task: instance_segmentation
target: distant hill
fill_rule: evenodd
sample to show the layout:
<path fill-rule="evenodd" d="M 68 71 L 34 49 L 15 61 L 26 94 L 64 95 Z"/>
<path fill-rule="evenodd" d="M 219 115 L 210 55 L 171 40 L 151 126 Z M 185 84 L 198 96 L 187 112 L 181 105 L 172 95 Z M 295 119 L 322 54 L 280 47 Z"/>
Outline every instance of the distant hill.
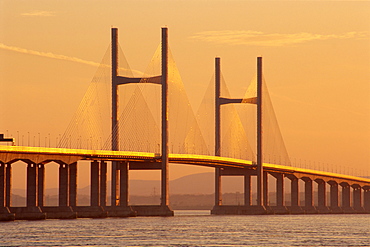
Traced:
<path fill-rule="evenodd" d="M 170 181 L 170 202 L 173 209 L 211 209 L 214 203 L 214 172 L 202 173 L 189 175 Z M 160 201 L 160 180 L 131 180 L 129 184 L 130 188 L 130 204 L 134 205 L 147 204 L 158 204 Z M 223 176 L 222 181 L 223 204 L 239 205 L 243 203 L 243 177 L 237 176 Z M 58 205 L 58 188 L 46 189 L 45 198 L 45 205 L 54 206 Z M 90 205 L 90 185 L 82 188 L 78 189 L 78 205 Z M 13 189 L 12 205 L 17 206 L 25 206 L 26 201 L 25 194 L 25 190 L 19 189 Z M 274 180 L 270 180 L 269 185 L 270 192 L 275 191 L 275 185 Z M 290 190 L 290 186 L 286 186 L 285 190 L 286 194 L 285 198 L 288 202 L 290 198 L 288 194 Z M 110 203 L 110 180 L 107 185 L 108 189 L 107 198 L 107 202 Z M 275 202 L 275 193 L 270 193 L 269 201 Z M 253 192 L 256 188 L 255 180 L 252 184 Z M 301 192 L 301 198 L 304 198 L 304 192 Z M 255 201 L 256 196 L 254 193 L 253 197 Z M 314 197 L 316 201 L 317 196 Z"/>
<path fill-rule="evenodd" d="M 192 195 L 210 194 L 214 193 L 214 172 L 208 172 L 206 173 L 201 173 L 189 175 L 170 181 L 170 194 L 194 194 Z M 147 196 L 159 195 L 160 191 L 160 180 L 130 180 L 129 185 L 130 195 Z M 222 179 L 222 193 L 233 193 L 237 192 L 244 193 L 243 177 L 239 176 L 224 176 Z M 78 189 L 78 195 L 90 195 L 90 186 L 86 186 Z M 58 195 L 58 188 L 49 188 L 45 190 L 45 195 L 51 196 Z M 27 192 L 23 189 L 19 189 L 13 188 L 13 194 L 25 197 Z M 108 195 L 110 195 L 111 187 L 110 181 L 108 181 L 107 186 Z M 270 191 L 275 189 L 275 184 L 271 182 L 269 183 Z M 251 186 L 255 189 L 255 184 Z M 289 187 L 285 189 L 289 192 Z"/>

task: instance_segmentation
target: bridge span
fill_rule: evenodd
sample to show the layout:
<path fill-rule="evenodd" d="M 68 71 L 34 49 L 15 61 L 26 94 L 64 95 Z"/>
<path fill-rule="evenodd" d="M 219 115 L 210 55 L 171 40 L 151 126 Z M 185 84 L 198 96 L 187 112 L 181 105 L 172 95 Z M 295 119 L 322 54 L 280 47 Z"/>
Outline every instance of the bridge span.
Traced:
<path fill-rule="evenodd" d="M 140 215 L 154 215 L 169 216 L 174 214 L 169 208 L 158 205 L 136 206 L 129 204 L 128 173 L 119 171 L 126 169 L 131 170 L 144 170 L 161 169 L 161 155 L 153 153 L 117 151 L 71 149 L 15 146 L 0 146 L 0 220 L 28 219 L 65 218 L 90 217 L 124 217 Z M 293 214 L 316 213 L 370 213 L 370 179 L 320 171 L 273 164 L 263 163 L 264 176 L 271 175 L 276 178 L 276 205 L 269 205 L 267 184 L 265 184 L 263 194 L 265 203 L 261 206 L 253 205 L 251 198 L 252 191 L 251 178 L 257 175 L 257 166 L 251 161 L 215 156 L 180 154 L 169 154 L 169 162 L 183 164 L 219 168 L 222 176 L 244 176 L 244 205 L 222 205 L 222 201 L 212 209 L 212 214 Z M 11 203 L 12 173 L 12 164 L 17 161 L 24 161 L 27 165 L 27 207 L 12 207 Z M 59 207 L 44 206 L 45 186 L 45 165 L 51 162 L 59 163 Z M 77 175 L 78 165 L 79 160 L 91 160 L 91 177 L 90 206 L 77 206 Z M 118 187 L 116 205 L 107 206 L 107 161 L 116 161 L 119 165 L 117 176 Z M 284 177 L 290 180 L 290 205 L 286 205 L 284 182 Z M 314 206 L 313 182 L 318 184 L 318 205 Z M 299 180 L 304 181 L 304 191 L 299 186 Z M 326 192 L 326 184 L 330 184 L 330 192 Z M 303 200 L 299 198 L 300 192 L 304 192 Z M 214 197 L 221 198 L 221 194 Z"/>
<path fill-rule="evenodd" d="M 0 146 L 0 220 L 31 219 L 61 219 L 83 217 L 93 218 L 106 217 L 151 216 L 172 216 L 173 212 L 169 205 L 169 163 L 174 163 L 213 167 L 215 168 L 215 196 L 212 214 L 292 214 L 315 213 L 370 213 L 370 179 L 289 166 L 290 161 L 281 165 L 265 163 L 263 157 L 266 146 L 264 127 L 266 113 L 265 109 L 273 110 L 264 96 L 268 96 L 262 73 L 262 57 L 257 57 L 257 76 L 253 95 L 241 99 L 225 98 L 221 91 L 222 77 L 220 66 L 220 58 L 215 58 L 215 82 L 213 103 L 214 119 L 207 122 L 207 128 L 212 129 L 209 122 L 214 120 L 215 131 L 211 134 L 215 141 L 208 144 L 215 149 L 210 152 L 213 156 L 191 154 L 192 150 L 188 150 L 182 154 L 170 153 L 169 102 L 170 90 L 179 76 L 170 57 L 168 46 L 168 28 L 162 28 L 161 57 L 161 71 L 149 77 L 136 78 L 120 75 L 118 53 L 118 28 L 112 28 L 111 57 L 111 65 L 102 67 L 111 69 L 110 80 L 111 92 L 111 116 L 104 118 L 111 120 L 111 131 L 104 130 L 108 135 L 109 151 L 92 147 L 96 140 L 103 137 L 95 135 L 87 137 L 91 142 L 91 148 L 81 149 L 82 137 L 77 137 L 80 149 L 13 146 Z M 130 132 L 122 132 L 128 125 L 122 126 L 123 121 L 118 116 L 118 87 L 133 83 L 149 83 L 159 85 L 161 90 L 160 129 L 152 144 L 158 147 L 158 153 L 148 152 L 128 152 L 125 143 L 132 144 L 141 131 L 151 132 L 148 125 L 139 130 L 135 128 Z M 234 147 L 223 144 L 221 116 L 226 112 L 221 110 L 225 104 L 251 104 L 256 114 L 256 144 L 256 154 L 247 157 L 256 157 L 256 163 L 246 160 L 225 157 L 224 150 Z M 152 170 L 161 170 L 161 199 L 159 205 L 149 205 L 141 206 L 131 205 L 129 201 L 129 170 Z M 15 207 L 11 206 L 12 184 L 12 166 L 17 160 L 27 164 L 26 207 Z M 240 205 L 222 205 L 221 181 L 223 176 L 242 176 L 244 180 L 244 203 Z M 45 167 L 51 162 L 59 163 L 59 185 L 58 206 L 54 207 L 46 206 L 44 202 L 45 192 Z M 78 164 L 80 160 L 91 160 L 90 179 L 90 206 L 77 206 L 77 190 Z M 276 201 L 274 205 L 270 204 L 268 186 L 268 176 L 275 178 Z M 111 203 L 107 204 L 107 161 L 111 162 Z M 85 130 L 95 129 L 96 126 L 83 126 L 82 122 L 88 122 L 94 125 L 94 121 L 81 121 L 74 119 L 79 128 Z M 87 107 L 91 107 L 100 100 L 83 101 L 82 111 L 90 111 Z M 71 143 L 72 132 L 68 133 L 69 138 L 62 138 L 58 147 L 65 147 L 67 142 Z M 290 188 L 290 204 L 286 203 L 285 185 L 287 181 Z M 252 177 L 256 182 L 256 200 L 252 200 Z M 179 141 L 179 145 L 195 146 L 195 143 L 184 143 L 190 140 L 185 137 Z M 240 139 L 244 146 L 249 141 L 240 137 L 239 132 L 230 139 Z M 314 204 L 314 183 L 317 183 L 317 193 L 318 205 Z M 188 131 L 183 125 L 172 132 L 182 133 Z M 146 117 L 141 118 L 140 124 L 151 120 L 147 117 L 149 110 L 143 113 Z M 192 137 L 201 135 L 203 131 L 193 128 Z M 139 140 L 137 148 L 141 148 L 146 140 Z M 247 153 L 248 149 L 246 145 L 239 153 Z M 181 121 L 173 121 L 172 126 L 180 125 Z M 67 128 L 74 131 L 77 126 L 71 125 Z M 286 147 L 275 143 L 274 148 Z M 139 123 L 131 123 L 134 127 Z M 303 183 L 304 190 L 299 187 Z M 176 97 L 176 104 L 180 104 Z M 188 105 L 185 101 L 181 104 Z M 304 198 L 299 198 L 302 193 Z"/>

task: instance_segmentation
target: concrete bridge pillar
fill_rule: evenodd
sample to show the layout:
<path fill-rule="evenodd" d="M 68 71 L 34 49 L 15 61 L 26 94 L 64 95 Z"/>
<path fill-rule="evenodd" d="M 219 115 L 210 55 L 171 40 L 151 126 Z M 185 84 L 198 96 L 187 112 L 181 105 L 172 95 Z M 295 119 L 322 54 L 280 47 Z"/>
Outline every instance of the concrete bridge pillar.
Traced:
<path fill-rule="evenodd" d="M 303 211 L 301 207 L 300 207 L 299 188 L 299 180 L 296 176 L 289 174 L 288 173 L 287 177 L 291 182 L 291 201 L 291 205 L 288 209 L 290 213 L 303 213 Z"/>
<path fill-rule="evenodd" d="M 335 181 L 332 180 L 328 182 L 330 186 L 330 208 L 332 212 L 340 212 L 339 205 L 339 190 L 338 183 Z"/>
<path fill-rule="evenodd" d="M 220 169 L 222 168 L 215 168 L 215 206 L 219 206 L 222 205 L 222 200 L 221 183 L 221 173 Z"/>
<path fill-rule="evenodd" d="M 14 213 L 10 213 L 10 211 L 8 207 L 6 207 L 6 164 L 2 162 L 0 162 L 0 221 L 11 221 L 15 219 L 15 215 Z"/>
<path fill-rule="evenodd" d="M 37 205 L 41 207 L 45 206 L 44 205 L 45 187 L 45 165 L 43 164 L 38 164 L 37 167 L 38 171 L 37 173 L 38 179 L 37 177 L 38 182 L 37 191 Z"/>
<path fill-rule="evenodd" d="M 127 207 L 129 204 L 129 162 L 121 162 L 119 163 L 120 169 L 120 195 L 119 206 L 122 206 Z"/>
<path fill-rule="evenodd" d="M 5 191 L 6 196 L 5 201 L 6 207 L 10 207 L 11 206 L 12 192 L 11 194 L 12 188 L 12 166 L 10 163 L 6 163 L 5 166 L 5 177 L 6 175 L 5 182 L 6 180 L 5 184 L 6 190 L 5 188 L 6 193 Z"/>
<path fill-rule="evenodd" d="M 362 190 L 360 185 L 356 184 L 354 184 L 353 186 L 352 184 L 353 192 L 353 208 L 357 211 L 363 211 L 362 204 Z"/>
<path fill-rule="evenodd" d="M 26 208 L 22 209 L 20 213 L 16 213 L 15 215 L 15 219 L 35 220 L 44 219 L 45 219 L 46 215 L 45 213 L 41 212 L 41 210 L 38 206 L 38 165 L 28 160 L 27 163 L 27 185 Z"/>
<path fill-rule="evenodd" d="M 69 202 L 68 200 L 69 198 L 69 167 L 68 165 L 64 163 L 60 163 L 59 170 L 59 206 L 68 206 Z"/>
<path fill-rule="evenodd" d="M 285 214 L 289 212 L 285 206 L 284 187 L 284 174 L 282 173 L 271 173 L 272 176 L 276 178 L 276 208 L 275 206 L 273 210 L 275 214 Z"/>
<path fill-rule="evenodd" d="M 263 171 L 263 206 L 267 207 L 269 205 L 268 190 L 268 172 Z"/>
<path fill-rule="evenodd" d="M 112 161 L 112 171 L 111 192 L 111 206 L 118 206 L 119 204 L 119 179 L 120 175 L 119 162 L 115 161 Z"/>
<path fill-rule="evenodd" d="M 2 162 L 0 162 L 0 207 L 5 207 L 6 205 L 6 173 L 5 164 Z"/>
<path fill-rule="evenodd" d="M 312 179 L 308 177 L 305 177 L 301 179 L 305 182 L 305 212 L 308 213 L 316 213 L 314 206 L 313 193 L 313 183 Z"/>
<path fill-rule="evenodd" d="M 105 161 L 101 161 L 100 166 L 100 206 L 106 207 L 107 197 L 107 164 Z"/>
<path fill-rule="evenodd" d="M 299 195 L 299 182 L 298 178 L 295 177 L 294 179 L 291 179 L 291 206 L 300 206 Z"/>
<path fill-rule="evenodd" d="M 77 162 L 76 162 L 69 165 L 69 206 L 75 207 L 76 205 L 77 207 Z"/>
<path fill-rule="evenodd" d="M 350 187 L 348 183 L 344 182 L 340 183 L 340 184 L 342 188 L 342 209 L 347 210 L 348 210 L 351 208 L 350 197 L 351 199 L 350 192 Z"/>
<path fill-rule="evenodd" d="M 100 206 L 100 166 L 99 162 L 95 160 L 91 162 L 91 169 L 90 173 L 91 177 L 90 182 L 90 205 L 93 206 Z"/>
<path fill-rule="evenodd" d="M 370 186 L 365 186 L 363 187 L 364 193 L 364 208 L 366 212 L 370 213 Z"/>
<path fill-rule="evenodd" d="M 27 195 L 26 204 L 28 208 L 37 206 L 37 193 L 38 177 L 37 173 L 38 171 L 37 166 L 35 163 L 29 162 L 27 165 L 27 186 L 26 191 L 27 189 Z"/>
<path fill-rule="evenodd" d="M 316 179 L 315 181 L 318 185 L 318 209 L 320 213 L 329 213 L 329 208 L 327 207 L 327 203 L 326 186 L 326 182 L 322 179 Z"/>
<path fill-rule="evenodd" d="M 251 204 L 251 175 L 250 173 L 246 173 L 244 176 L 244 205 L 246 206 L 250 206 Z"/>
<path fill-rule="evenodd" d="M 276 179 L 276 205 L 280 207 L 283 207 L 284 205 L 284 174 L 280 173 L 282 174 L 275 174 L 274 176 Z"/>
<path fill-rule="evenodd" d="M 291 206 L 294 207 L 298 207 L 300 205 L 299 198 L 299 181 L 297 177 L 293 176 L 291 176 L 287 177 L 291 180 Z"/>

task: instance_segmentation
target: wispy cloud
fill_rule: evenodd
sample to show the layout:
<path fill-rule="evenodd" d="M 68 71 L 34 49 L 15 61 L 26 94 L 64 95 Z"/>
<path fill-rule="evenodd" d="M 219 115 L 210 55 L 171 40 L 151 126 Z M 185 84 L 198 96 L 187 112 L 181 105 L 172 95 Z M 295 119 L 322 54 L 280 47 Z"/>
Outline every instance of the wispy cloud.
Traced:
<path fill-rule="evenodd" d="M 100 66 L 111 66 L 109 65 L 103 65 L 99 63 L 82 59 L 74 57 L 72 57 L 64 55 L 56 54 L 48 52 L 43 52 L 32 50 L 27 49 L 13 46 L 9 46 L 2 43 L 0 43 L 0 49 L 7 50 L 11 51 L 25 54 L 32 55 L 49 58 L 61 60 L 74 62 L 78 63 L 97 67 Z M 134 73 L 137 75 L 141 75 L 144 73 L 140 71 L 131 69 L 133 70 L 130 71 Z M 123 68 L 118 68 L 125 71 L 127 69 Z"/>
<path fill-rule="evenodd" d="M 22 16 L 35 17 L 48 17 L 55 16 L 55 12 L 51 11 L 32 11 L 34 12 L 22 13 L 21 14 Z"/>
<path fill-rule="evenodd" d="M 226 30 L 222 31 L 210 31 L 200 32 L 190 37 L 190 39 L 219 44 L 236 45 L 266 46 L 285 46 L 303 43 L 318 40 L 343 39 L 370 39 L 370 32 L 366 31 L 360 32 L 349 32 L 341 34 L 326 34 L 302 33 L 285 34 L 277 33 L 264 33 L 259 31 L 247 30 Z"/>
<path fill-rule="evenodd" d="M 84 60 L 79 58 L 62 55 L 52 53 L 48 52 L 43 52 L 32 50 L 22 48 L 13 46 L 9 46 L 2 43 L 0 43 L 0 49 L 2 49 L 16 52 L 43 57 L 51 58 L 56 59 L 70 61 L 85 64 L 93 66 L 99 66 L 100 64 L 95 62 Z"/>

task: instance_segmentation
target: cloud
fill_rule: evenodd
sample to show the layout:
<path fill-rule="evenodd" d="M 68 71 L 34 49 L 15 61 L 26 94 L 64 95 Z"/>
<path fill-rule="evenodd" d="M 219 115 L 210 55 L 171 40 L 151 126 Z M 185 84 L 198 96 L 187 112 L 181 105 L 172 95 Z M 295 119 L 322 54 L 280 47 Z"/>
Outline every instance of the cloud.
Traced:
<path fill-rule="evenodd" d="M 20 14 L 23 16 L 34 17 L 48 17 L 55 16 L 55 12 L 49 11 L 32 11 L 34 12 L 24 13 Z"/>
<path fill-rule="evenodd" d="M 199 32 L 194 35 L 190 37 L 190 39 L 219 44 L 234 45 L 268 46 L 286 46 L 308 42 L 318 40 L 341 39 L 369 39 L 370 35 L 370 32 L 366 31 L 360 32 L 349 32 L 342 34 L 331 34 L 325 35 L 321 34 L 305 33 L 282 34 L 278 33 L 270 33 L 270 34 L 257 31 L 247 30 L 226 30 L 222 31 L 211 31 Z"/>
<path fill-rule="evenodd" d="M 7 50 L 20 53 L 31 55 L 35 55 L 37 56 L 55 59 L 61 60 L 74 62 L 78 63 L 97 67 L 100 66 L 104 66 L 99 63 L 82 59 L 74 57 L 67 56 L 48 52 L 43 52 L 32 50 L 27 49 L 13 46 L 9 46 L 2 43 L 0 43 L 0 49 Z M 138 75 L 142 75 L 144 73 L 143 72 L 136 70 L 130 70 L 134 73 Z M 120 68 L 120 69 L 125 70 L 124 68 Z M 106 65 L 109 66 L 111 65 Z"/>
<path fill-rule="evenodd" d="M 0 43 L 0 49 L 2 49 L 17 52 L 26 54 L 33 55 L 50 58 L 56 59 L 70 61 L 85 64 L 93 66 L 98 66 L 101 64 L 94 62 L 85 60 L 74 57 L 71 57 L 63 55 L 56 54 L 48 52 L 42 52 L 31 50 L 26 49 L 18 47 L 13 46 L 9 46 L 2 43 Z"/>

